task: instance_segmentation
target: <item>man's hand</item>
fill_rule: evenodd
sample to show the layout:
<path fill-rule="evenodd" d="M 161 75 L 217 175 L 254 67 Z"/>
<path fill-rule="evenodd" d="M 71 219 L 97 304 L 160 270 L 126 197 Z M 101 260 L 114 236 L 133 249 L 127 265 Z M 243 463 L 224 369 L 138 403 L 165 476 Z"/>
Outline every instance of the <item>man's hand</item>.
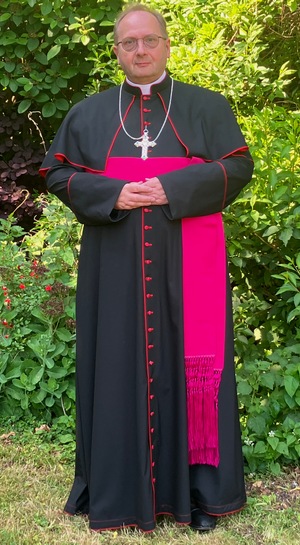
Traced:
<path fill-rule="evenodd" d="M 115 209 L 122 210 L 128 210 L 150 205 L 153 204 L 153 198 L 151 198 L 152 189 L 149 187 L 145 187 L 145 184 L 142 182 L 132 182 L 124 185 L 124 186 L 120 193 L 115 205 Z"/>
<path fill-rule="evenodd" d="M 147 178 L 145 182 L 133 182 L 125 184 L 117 200 L 114 208 L 120 210 L 128 210 L 146 206 L 167 204 L 168 201 L 162 186 L 158 178 Z"/>
<path fill-rule="evenodd" d="M 162 185 L 161 184 L 160 180 L 156 177 L 152 178 L 146 178 L 146 181 L 144 182 L 144 186 L 150 187 L 152 191 L 151 195 L 154 200 L 155 201 L 151 203 L 157 205 L 163 205 L 168 204 L 168 200 Z"/>

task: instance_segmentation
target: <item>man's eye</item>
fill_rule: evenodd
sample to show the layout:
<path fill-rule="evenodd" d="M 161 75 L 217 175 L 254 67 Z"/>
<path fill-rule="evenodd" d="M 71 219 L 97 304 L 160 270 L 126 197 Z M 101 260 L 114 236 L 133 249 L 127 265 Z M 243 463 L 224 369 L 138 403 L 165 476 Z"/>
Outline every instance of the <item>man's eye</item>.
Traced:
<path fill-rule="evenodd" d="M 124 40 L 123 41 L 124 46 L 129 46 L 129 47 L 135 44 L 135 40 L 133 39 L 129 39 L 131 38 Z"/>

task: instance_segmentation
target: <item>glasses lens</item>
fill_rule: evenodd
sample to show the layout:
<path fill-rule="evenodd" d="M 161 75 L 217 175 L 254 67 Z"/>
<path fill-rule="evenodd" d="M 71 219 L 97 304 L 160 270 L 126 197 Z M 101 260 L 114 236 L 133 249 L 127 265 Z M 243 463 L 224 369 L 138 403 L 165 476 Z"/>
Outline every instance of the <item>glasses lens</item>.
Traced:
<path fill-rule="evenodd" d="M 137 40 L 134 38 L 126 38 L 121 42 L 122 44 L 123 49 L 126 51 L 131 51 L 135 49 L 137 45 Z"/>
<path fill-rule="evenodd" d="M 146 47 L 153 48 L 157 47 L 159 40 L 158 36 L 154 35 L 149 35 L 144 37 L 143 41 Z"/>

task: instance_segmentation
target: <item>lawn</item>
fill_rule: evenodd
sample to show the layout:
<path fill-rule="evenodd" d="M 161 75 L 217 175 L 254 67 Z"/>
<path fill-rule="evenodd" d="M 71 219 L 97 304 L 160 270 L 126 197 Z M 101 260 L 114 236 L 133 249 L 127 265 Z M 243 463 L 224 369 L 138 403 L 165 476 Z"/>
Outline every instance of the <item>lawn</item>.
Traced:
<path fill-rule="evenodd" d="M 98 544 L 109 545 L 114 543 L 118 545 L 192 545 L 200 543 L 204 545 L 293 545 L 300 544 L 300 468 L 288 468 L 278 477 L 254 475 L 247 479 L 248 497 L 247 507 L 238 515 L 221 518 L 214 532 L 200 535 L 187 527 L 179 527 L 171 520 L 161 519 L 155 532 L 146 535 L 138 531 L 128 529 L 118 532 L 93 533 L 89 531 L 87 520 L 81 517 L 69 517 L 63 514 L 62 510 L 73 476 L 73 456 L 69 446 L 59 445 L 47 430 L 35 432 L 34 428 L 26 428 L 22 431 L 12 431 L 6 428 L 0 428 L 0 545 L 93 545 Z"/>

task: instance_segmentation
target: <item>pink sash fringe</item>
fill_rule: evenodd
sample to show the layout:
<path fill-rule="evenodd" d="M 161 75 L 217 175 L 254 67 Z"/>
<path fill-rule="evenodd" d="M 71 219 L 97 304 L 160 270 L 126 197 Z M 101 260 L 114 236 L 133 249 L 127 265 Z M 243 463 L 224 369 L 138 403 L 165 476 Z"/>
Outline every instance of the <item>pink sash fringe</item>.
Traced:
<path fill-rule="evenodd" d="M 224 361 L 225 331 L 226 271 L 225 240 L 221 212 L 213 215 L 182 219 L 182 225 L 184 336 L 184 344 L 187 402 L 189 464 L 206 464 L 218 466 L 219 462 L 218 431 L 218 393 Z M 131 181 L 137 181 L 187 167 L 192 164 L 204 162 L 202 159 L 174 157 L 160 158 L 150 158 L 145 161 L 138 158 L 109 157 L 104 175 L 115 178 Z"/>

